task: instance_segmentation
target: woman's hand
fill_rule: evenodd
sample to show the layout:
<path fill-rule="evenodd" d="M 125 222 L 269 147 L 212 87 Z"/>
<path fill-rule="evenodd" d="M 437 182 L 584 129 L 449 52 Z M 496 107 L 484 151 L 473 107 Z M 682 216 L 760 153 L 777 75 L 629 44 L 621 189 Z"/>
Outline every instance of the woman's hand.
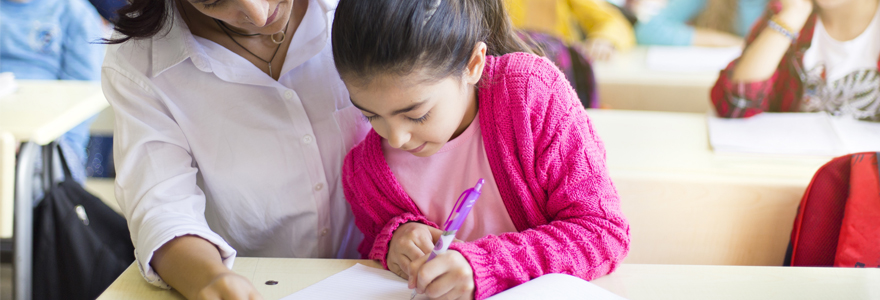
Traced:
<path fill-rule="evenodd" d="M 195 299 L 198 300 L 261 300 L 263 299 L 249 280 L 242 276 L 230 271 L 225 273 L 220 274 L 213 279 L 210 283 L 199 291 Z"/>
<path fill-rule="evenodd" d="M 236 274 L 224 265 L 217 247 L 213 244 L 197 236 L 186 235 L 172 239 L 156 251 L 150 263 L 163 280 L 183 295 L 186 299 L 195 300 L 261 300 L 262 298 L 250 281 L 246 278 Z"/>
<path fill-rule="evenodd" d="M 386 258 L 386 262 L 389 270 L 401 277 L 407 280 L 410 273 L 409 267 L 412 261 L 424 256 L 431 252 L 434 244 L 439 238 L 442 233 L 442 230 L 417 222 L 408 222 L 398 227 L 395 231 L 389 244 L 389 250 Z"/>
<path fill-rule="evenodd" d="M 437 256 L 429 262 L 426 263 L 427 255 L 413 261 L 409 268 L 414 271 L 409 278 L 409 288 L 415 288 L 419 294 L 423 293 L 431 299 L 473 299 L 475 287 L 472 268 L 469 263 L 459 251 L 451 250 Z"/>

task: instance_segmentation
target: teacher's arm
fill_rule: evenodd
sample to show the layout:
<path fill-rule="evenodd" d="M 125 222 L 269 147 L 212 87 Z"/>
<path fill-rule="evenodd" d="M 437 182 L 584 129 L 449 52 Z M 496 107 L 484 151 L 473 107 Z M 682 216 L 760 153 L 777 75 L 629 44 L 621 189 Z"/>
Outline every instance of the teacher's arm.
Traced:
<path fill-rule="evenodd" d="M 144 75 L 105 66 L 101 77 L 105 96 L 113 107 L 116 117 L 116 126 L 114 134 L 114 156 L 116 164 L 116 197 L 127 220 L 135 250 L 136 262 L 143 276 L 149 283 L 164 288 L 173 287 L 189 299 L 260 299 L 250 281 L 233 273 L 231 268 L 236 252 L 224 239 L 210 229 L 205 217 L 206 197 L 197 183 L 198 169 L 186 138 L 175 120 L 173 104 L 165 101 L 158 90 Z"/>
<path fill-rule="evenodd" d="M 212 243 L 197 236 L 182 236 L 171 240 L 155 252 L 151 263 L 154 269 L 162 276 L 163 280 L 172 286 L 188 299 L 262 299 L 251 284 L 250 280 L 233 272 L 222 263 L 222 259 L 218 250 Z"/>

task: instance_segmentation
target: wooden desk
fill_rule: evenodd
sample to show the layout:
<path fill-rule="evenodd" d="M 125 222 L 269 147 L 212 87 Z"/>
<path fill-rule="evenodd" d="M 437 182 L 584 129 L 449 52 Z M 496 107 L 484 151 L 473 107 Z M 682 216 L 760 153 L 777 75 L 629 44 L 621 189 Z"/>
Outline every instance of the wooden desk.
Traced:
<path fill-rule="evenodd" d="M 754 265 L 777 266 L 782 264 L 797 206 L 815 171 L 832 157 L 798 157 L 716 154 L 710 150 L 705 114 L 607 110 L 587 110 L 598 134 L 606 146 L 608 167 L 613 181 L 620 194 L 624 213 L 631 223 L 632 250 L 624 263 L 739 265 Z"/>
<path fill-rule="evenodd" d="M 609 62 L 595 62 L 593 66 L 596 77 L 600 102 L 605 106 L 615 109 L 662 111 L 705 113 L 710 108 L 709 97 L 709 91 L 717 79 L 719 72 L 666 72 L 649 69 L 646 64 L 648 47 L 640 46 L 626 52 L 617 53 Z"/>
<path fill-rule="evenodd" d="M 22 80 L 18 82 L 18 90 L 12 94 L 0 98 L 0 133 L 4 133 L 0 138 L 0 181 L 0 208 L 5 209 L 13 206 L 14 212 L 4 211 L 0 212 L 0 237 L 7 238 L 14 235 L 14 273 L 15 299 L 30 299 L 32 278 L 31 274 L 33 236 L 32 228 L 33 198 L 31 189 L 34 162 L 40 158 L 36 157 L 37 149 L 50 143 L 71 129 L 109 106 L 98 83 L 81 81 L 38 81 Z M 14 164 L 8 164 L 10 160 L 15 161 L 15 151 L 8 151 L 9 135 L 13 140 L 11 144 L 16 144 L 15 140 L 24 142 L 18 155 L 18 161 Z M 5 176 L 18 166 L 16 174 L 14 199 L 9 196 L 10 182 Z"/>
<path fill-rule="evenodd" d="M 623 264 L 613 274 L 592 281 L 597 285 L 631 300 L 650 299 L 673 299 L 677 300 L 700 299 L 847 299 L 852 300 L 880 298 L 880 269 L 806 268 L 722 266 L 650 265 L 629 265 Z M 250 279 L 266 300 L 280 299 L 358 263 L 379 268 L 375 261 L 361 260 L 297 259 L 270 258 L 237 258 L 233 270 Z M 97 300 L 183 300 L 177 292 L 153 287 L 141 277 L 136 266 L 132 264 Z M 279 281 L 273 286 L 264 285 L 267 280 Z"/>

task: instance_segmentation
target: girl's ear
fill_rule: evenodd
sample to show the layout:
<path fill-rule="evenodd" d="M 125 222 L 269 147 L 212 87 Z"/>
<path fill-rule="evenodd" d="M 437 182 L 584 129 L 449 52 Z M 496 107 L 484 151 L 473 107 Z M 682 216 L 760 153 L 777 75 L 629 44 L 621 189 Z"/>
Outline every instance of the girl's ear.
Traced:
<path fill-rule="evenodd" d="M 475 46 L 467 66 L 467 69 L 465 75 L 465 79 L 468 84 L 474 84 L 478 83 L 482 75 L 486 62 L 487 45 L 483 42 L 478 42 Z"/>

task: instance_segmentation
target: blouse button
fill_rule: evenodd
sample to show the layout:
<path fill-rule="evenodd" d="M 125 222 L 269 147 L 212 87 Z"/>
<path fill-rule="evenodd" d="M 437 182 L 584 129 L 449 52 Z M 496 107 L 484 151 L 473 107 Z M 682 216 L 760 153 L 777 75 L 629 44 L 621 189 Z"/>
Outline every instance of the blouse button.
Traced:
<path fill-rule="evenodd" d="M 326 236 L 328 234 L 329 230 L 329 229 L 326 228 L 322 230 L 321 234 L 322 236 Z"/>
<path fill-rule="evenodd" d="M 319 191 L 323 189 L 323 184 L 321 183 L 319 183 L 315 185 L 314 189 L 317 191 Z"/>
<path fill-rule="evenodd" d="M 284 92 L 284 97 L 289 100 L 293 98 L 294 94 L 293 91 L 289 90 L 288 90 Z"/>
<path fill-rule="evenodd" d="M 306 135 L 302 138 L 302 142 L 305 144 L 309 144 L 314 141 L 313 140 L 314 138 L 310 135 Z"/>

